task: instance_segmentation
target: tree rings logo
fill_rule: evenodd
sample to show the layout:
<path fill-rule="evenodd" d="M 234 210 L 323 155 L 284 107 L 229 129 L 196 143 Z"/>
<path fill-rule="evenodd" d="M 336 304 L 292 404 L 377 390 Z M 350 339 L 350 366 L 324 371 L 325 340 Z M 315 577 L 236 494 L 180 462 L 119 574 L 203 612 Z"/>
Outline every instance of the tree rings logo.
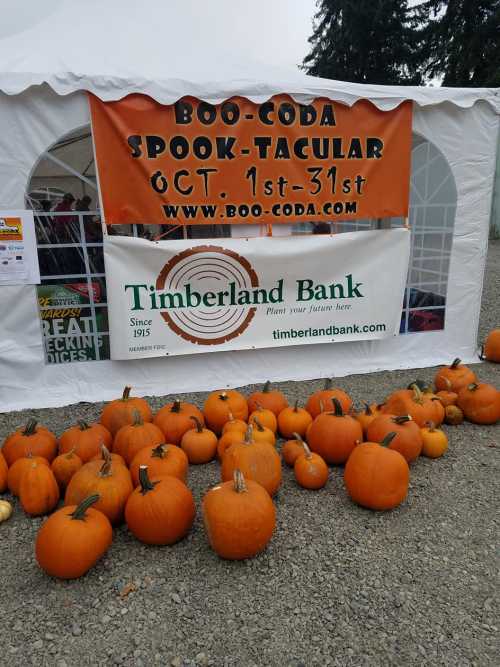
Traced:
<path fill-rule="evenodd" d="M 256 308 L 233 301 L 234 294 L 255 289 L 259 286 L 258 276 L 247 259 L 228 249 L 216 246 L 207 245 L 190 248 L 174 256 L 163 268 L 156 281 L 156 290 L 161 290 L 173 294 L 184 294 L 184 308 L 176 308 L 162 311 L 161 315 L 172 331 L 189 342 L 200 345 L 218 345 L 238 337 L 247 329 L 256 312 Z M 186 290 L 189 290 L 189 303 L 186 302 Z"/>

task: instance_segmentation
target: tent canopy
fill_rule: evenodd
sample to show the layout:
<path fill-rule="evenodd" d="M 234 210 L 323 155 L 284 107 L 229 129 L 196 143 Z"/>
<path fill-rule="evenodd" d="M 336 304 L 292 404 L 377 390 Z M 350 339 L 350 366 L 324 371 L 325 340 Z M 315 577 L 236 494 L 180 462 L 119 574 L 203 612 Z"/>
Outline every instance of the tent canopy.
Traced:
<path fill-rule="evenodd" d="M 206 4 L 191 0 L 151 0 L 146 4 L 131 0 L 88 0 L 84 2 L 61 2 L 42 20 L 20 32 L 0 39 L 0 91 L 15 96 L 33 85 L 48 83 L 60 96 L 86 89 L 106 101 L 116 100 L 135 92 L 144 93 L 161 103 L 170 104 L 187 95 L 193 95 L 212 103 L 218 103 L 232 96 L 243 96 L 255 102 L 261 102 L 276 94 L 288 93 L 298 102 L 307 102 L 317 97 L 326 97 L 350 105 L 362 98 L 371 100 L 379 109 L 392 109 L 408 98 L 424 106 L 449 102 L 463 108 L 471 107 L 478 99 L 487 100 L 500 115 L 500 91 L 496 89 L 472 89 L 365 85 L 334 81 L 308 76 L 299 70 L 271 65 L 276 49 L 284 48 L 279 37 L 288 30 L 286 13 L 280 18 L 281 24 L 268 20 L 269 11 L 266 0 L 256 0 L 252 3 L 239 3 L 232 0 L 215 0 Z M 258 34 L 248 29 L 245 14 L 263 15 Z"/>

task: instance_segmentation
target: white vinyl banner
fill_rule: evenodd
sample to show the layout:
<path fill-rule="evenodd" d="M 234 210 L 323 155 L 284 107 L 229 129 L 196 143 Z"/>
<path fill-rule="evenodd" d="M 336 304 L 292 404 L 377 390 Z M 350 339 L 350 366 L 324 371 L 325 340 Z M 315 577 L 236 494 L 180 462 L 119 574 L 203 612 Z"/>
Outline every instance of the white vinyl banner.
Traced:
<path fill-rule="evenodd" d="M 249 349 L 303 344 L 381 339 L 398 334 L 409 257 L 410 235 L 406 228 L 319 236 L 236 239 L 219 239 L 212 242 L 183 240 L 156 242 L 130 237 L 106 237 L 104 246 L 112 359 L 125 359 L 238 349 Z"/>

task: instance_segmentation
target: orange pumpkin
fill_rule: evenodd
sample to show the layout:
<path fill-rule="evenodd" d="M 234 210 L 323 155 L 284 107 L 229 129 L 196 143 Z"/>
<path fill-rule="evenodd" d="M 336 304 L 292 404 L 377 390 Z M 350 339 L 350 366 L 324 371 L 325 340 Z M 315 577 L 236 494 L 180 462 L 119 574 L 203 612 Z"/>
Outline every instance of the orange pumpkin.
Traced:
<path fill-rule="evenodd" d="M 491 331 L 488 335 L 485 342 L 483 353 L 485 358 L 489 361 L 497 363 L 500 363 L 500 328 Z"/>
<path fill-rule="evenodd" d="M 257 442 L 266 442 L 274 446 L 275 446 L 276 442 L 276 436 L 272 430 L 262 425 L 257 417 L 255 417 L 252 423 L 253 433 L 253 439 Z"/>
<path fill-rule="evenodd" d="M 416 384 L 412 384 L 413 389 L 399 390 L 390 395 L 384 405 L 383 412 L 387 414 L 399 416 L 406 415 L 410 415 L 417 425 L 421 427 L 428 421 L 432 421 L 437 424 L 441 424 L 444 418 L 444 408 L 439 399 L 423 393 Z"/>
<path fill-rule="evenodd" d="M 154 419 L 154 423 L 160 428 L 164 435 L 163 441 L 175 445 L 179 445 L 185 432 L 193 428 L 193 422 L 191 418 L 195 417 L 204 425 L 205 421 L 202 412 L 193 404 L 181 401 L 177 399 L 175 401 L 166 405 L 160 409 Z"/>
<path fill-rule="evenodd" d="M 350 410 L 352 406 L 352 400 L 347 393 L 338 388 L 332 388 L 332 380 L 327 378 L 324 385 L 324 389 L 316 392 L 311 395 L 308 400 L 305 407 L 314 419 L 316 417 L 322 412 L 334 411 L 334 406 L 333 399 L 337 399 L 341 404 L 343 412 L 347 414 Z"/>
<path fill-rule="evenodd" d="M 299 433 L 295 434 L 295 439 L 286 441 L 283 446 L 281 450 L 281 454 L 285 462 L 288 466 L 293 467 L 297 458 L 304 453 L 303 440 Z"/>
<path fill-rule="evenodd" d="M 179 447 L 169 444 L 163 444 L 153 448 L 148 447 L 138 452 L 134 458 L 130 466 L 130 471 L 134 487 L 138 485 L 139 481 L 139 469 L 142 464 L 148 466 L 149 474 L 154 477 L 169 475 L 177 478 L 184 482 L 186 479 L 188 468 L 188 459 L 186 453 Z"/>
<path fill-rule="evenodd" d="M 106 516 L 99 511 L 91 508 L 99 499 L 98 494 L 87 498 L 78 506 L 70 506 L 64 507 L 52 514 L 42 525 L 38 532 L 35 547 L 35 553 L 38 564 L 48 575 L 65 579 L 75 579 L 86 573 L 104 554 L 112 543 L 112 527 Z"/>
<path fill-rule="evenodd" d="M 128 497 L 132 493 L 133 489 L 130 473 L 124 465 L 112 461 L 109 451 L 104 450 L 105 458 L 104 464 L 99 460 L 91 461 L 85 464 L 73 475 L 66 489 L 65 500 L 65 505 L 78 505 L 89 496 L 96 494 L 100 496 L 94 507 L 105 514 L 113 525 L 122 522 L 125 505 Z"/>
<path fill-rule="evenodd" d="M 435 375 L 434 383 L 437 391 L 452 391 L 457 393 L 464 387 L 477 381 L 475 373 L 469 368 L 461 363 L 460 359 L 456 358 L 449 367 L 441 368 Z"/>
<path fill-rule="evenodd" d="M 40 463 L 32 462 L 25 471 L 20 480 L 19 495 L 20 501 L 23 508 L 26 513 L 32 516 L 38 516 L 49 513 L 55 508 L 59 500 L 59 487 L 52 471 L 49 466 Z"/>
<path fill-rule="evenodd" d="M 389 433 L 394 432 L 395 435 L 388 447 L 397 451 L 402 454 L 409 464 L 421 455 L 423 444 L 422 435 L 419 427 L 408 414 L 399 416 L 387 414 L 383 414 L 376 418 L 368 427 L 366 437 L 367 441 L 381 443 Z"/>
<path fill-rule="evenodd" d="M 302 487 L 307 489 L 316 490 L 324 487 L 328 479 L 329 473 L 328 467 L 323 458 L 317 454 L 312 452 L 304 441 L 302 444 L 304 451 L 296 459 L 294 465 L 294 473 L 297 483 Z"/>
<path fill-rule="evenodd" d="M 276 450 L 266 442 L 258 442 L 253 439 L 253 429 L 251 425 L 247 429 L 244 441 L 235 444 L 226 450 L 222 460 L 221 472 L 223 482 L 232 479 L 236 469 L 241 470 L 246 479 L 252 479 L 262 485 L 271 496 L 277 492 L 281 482 L 281 459 Z"/>
<path fill-rule="evenodd" d="M 144 421 L 148 422 L 152 421 L 152 412 L 150 407 L 145 399 L 136 397 L 130 397 L 131 387 L 125 387 L 121 398 L 110 402 L 104 407 L 100 421 L 111 433 L 114 436 L 122 426 L 134 423 L 134 411 L 138 411 Z"/>
<path fill-rule="evenodd" d="M 267 381 L 264 385 L 262 391 L 253 392 L 248 398 L 248 408 L 249 412 L 254 412 L 259 406 L 273 412 L 276 417 L 278 416 L 280 412 L 288 406 L 288 401 L 282 392 L 278 390 L 271 390 L 271 381 Z"/>
<path fill-rule="evenodd" d="M 344 480 L 347 491 L 352 500 L 363 507 L 375 510 L 388 510 L 396 507 L 406 498 L 409 484 L 409 469 L 407 461 L 399 452 L 388 448 L 392 434 L 388 434 L 383 443 L 366 442 L 358 445 L 351 454 L 346 464 L 344 472 Z"/>
<path fill-rule="evenodd" d="M 49 462 L 44 458 L 27 454 L 29 456 L 18 459 L 8 468 L 7 483 L 8 488 L 12 495 L 17 496 L 19 495 L 21 479 L 28 468 L 34 463 L 50 466 Z"/>
<path fill-rule="evenodd" d="M 75 452 L 75 448 L 69 452 L 58 456 L 51 462 L 51 467 L 59 487 L 63 491 L 65 490 L 73 475 L 82 467 L 83 463 L 79 456 Z"/>
<path fill-rule="evenodd" d="M 375 412 L 369 404 L 365 402 L 365 407 L 364 409 L 354 413 L 354 417 L 360 424 L 363 430 L 363 434 L 366 436 L 367 429 L 370 424 L 377 418 L 379 412 Z"/>
<path fill-rule="evenodd" d="M 211 431 L 203 427 L 202 424 L 196 417 L 192 417 L 195 427 L 185 432 L 181 441 L 181 448 L 186 453 L 189 463 L 194 464 L 201 464 L 210 462 L 215 457 L 217 450 L 217 436 Z"/>
<path fill-rule="evenodd" d="M 163 443 L 165 439 L 163 432 L 155 423 L 149 422 L 144 422 L 139 412 L 135 411 L 133 424 L 123 426 L 117 431 L 113 444 L 113 452 L 120 455 L 124 460 L 127 465 L 129 465 L 137 452 L 146 447 L 153 447 Z"/>
<path fill-rule="evenodd" d="M 362 442 L 363 436 L 362 427 L 356 419 L 349 415 L 344 414 L 341 403 L 337 398 L 333 398 L 334 411 L 320 413 L 314 420 L 308 430 L 307 438 L 310 449 L 321 456 L 329 464 L 340 464 L 346 461 L 358 442 Z"/>
<path fill-rule="evenodd" d="M 8 467 L 3 455 L 0 450 L 0 493 L 3 493 L 7 488 Z"/>
<path fill-rule="evenodd" d="M 85 463 L 92 459 L 95 455 L 99 454 L 101 445 L 103 445 L 110 449 L 113 441 L 113 437 L 106 427 L 99 423 L 89 424 L 81 419 L 76 425 L 68 429 L 60 436 L 59 443 L 59 450 L 61 454 L 68 453 L 73 450 L 78 457 Z"/>
<path fill-rule="evenodd" d="M 458 407 L 462 410 L 465 417 L 468 421 L 478 424 L 495 424 L 500 418 L 500 392 L 494 386 L 484 383 L 473 383 L 460 390 L 457 403 Z"/>
<path fill-rule="evenodd" d="M 294 433 L 298 433 L 301 437 L 305 436 L 307 429 L 312 422 L 312 418 L 307 410 L 298 407 L 298 400 L 296 400 L 294 406 L 283 409 L 278 416 L 278 430 L 282 437 L 288 439 L 292 438 Z"/>
<path fill-rule="evenodd" d="M 462 410 L 456 405 L 450 405 L 445 408 L 445 417 L 444 422 L 449 425 L 459 425 L 463 423 L 464 419 L 464 415 Z"/>
<path fill-rule="evenodd" d="M 437 458 L 442 456 L 446 451 L 448 447 L 448 439 L 445 433 L 440 429 L 435 428 L 434 424 L 430 423 L 421 429 L 421 432 L 423 440 L 423 448 L 422 452 L 424 456 L 432 458 Z"/>
<path fill-rule="evenodd" d="M 248 417 L 248 406 L 245 397 L 239 392 L 235 390 L 219 390 L 210 393 L 205 402 L 203 412 L 208 427 L 218 435 L 220 435 L 225 424 L 229 419 L 230 414 L 236 419 L 247 421 Z"/>
<path fill-rule="evenodd" d="M 139 540 L 147 544 L 158 545 L 171 545 L 185 537 L 191 528 L 195 517 L 195 505 L 192 493 L 184 483 L 174 476 L 153 476 L 153 481 L 148 477 L 148 466 L 141 465 L 139 469 L 139 485 L 128 498 L 125 510 L 125 519 L 131 533 Z"/>
<path fill-rule="evenodd" d="M 436 392 L 435 396 L 440 400 L 444 408 L 445 408 L 451 405 L 455 405 L 459 395 L 455 392 L 451 391 L 451 383 L 446 376 L 443 381 L 447 387 L 447 389 Z"/>
<path fill-rule="evenodd" d="M 251 413 L 248 419 L 248 424 L 253 424 L 255 419 L 258 419 L 259 423 L 263 426 L 269 429 L 275 434 L 277 430 L 277 419 L 275 415 L 271 410 L 259 407 Z"/>
<path fill-rule="evenodd" d="M 244 434 L 248 426 L 247 422 L 240 419 L 235 419 L 231 412 L 229 412 L 229 419 L 224 425 L 222 429 L 222 435 L 230 431 L 238 431 Z"/>
<path fill-rule="evenodd" d="M 45 427 L 37 425 L 36 419 L 30 419 L 27 423 L 25 427 L 18 430 L 6 438 L 1 451 L 9 468 L 18 458 L 24 458 L 29 454 L 36 456 L 40 456 L 51 462 L 57 454 L 57 440 L 55 435 Z"/>
<path fill-rule="evenodd" d="M 238 430 L 231 430 L 223 433 L 218 441 L 217 448 L 217 456 L 220 461 L 223 457 L 226 450 L 232 445 L 242 441 L 245 437 L 245 432 Z"/>
<path fill-rule="evenodd" d="M 245 479 L 240 470 L 235 469 L 231 480 L 214 487 L 206 493 L 202 501 L 203 516 L 206 533 L 211 547 L 220 557 L 231 560 L 240 560 L 253 557 L 266 547 L 272 536 L 276 523 L 276 513 L 274 505 L 268 492 L 258 483 L 250 479 Z"/>

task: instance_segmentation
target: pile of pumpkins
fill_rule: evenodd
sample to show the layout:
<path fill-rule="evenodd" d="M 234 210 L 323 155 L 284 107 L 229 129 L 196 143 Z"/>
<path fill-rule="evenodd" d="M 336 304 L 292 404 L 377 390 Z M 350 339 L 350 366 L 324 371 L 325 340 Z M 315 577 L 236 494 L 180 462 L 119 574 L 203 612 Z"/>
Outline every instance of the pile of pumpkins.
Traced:
<path fill-rule="evenodd" d="M 33 420 L 6 438 L 0 453 L 0 492 L 7 490 L 18 497 L 26 514 L 37 516 L 52 513 L 38 531 L 35 548 L 38 564 L 50 575 L 70 579 L 81 576 L 105 553 L 112 541 L 112 526 L 125 521 L 133 536 L 147 544 L 171 546 L 190 531 L 196 513 L 193 495 L 185 483 L 189 464 L 203 464 L 219 458 L 222 482 L 207 492 L 201 504 L 208 542 L 218 555 L 229 560 L 249 558 L 266 548 L 275 528 L 276 512 L 272 498 L 281 486 L 282 460 L 293 469 L 298 485 L 307 489 L 320 489 L 327 483 L 330 465 L 344 465 L 344 485 L 353 502 L 376 511 L 397 507 L 407 496 L 410 474 L 408 466 L 422 454 L 436 459 L 446 451 L 449 442 L 440 424 L 459 424 L 464 418 L 478 424 L 495 424 L 500 418 L 500 391 L 491 385 L 480 383 L 473 371 L 458 360 L 438 371 L 435 377 L 435 392 L 418 381 L 390 395 L 383 404 L 371 404 L 356 413 L 349 395 L 327 381 L 324 389 L 311 395 L 304 407 L 290 406 L 282 392 L 271 389 L 269 383 L 247 398 L 236 390 L 212 391 L 201 410 L 195 405 L 177 400 L 162 407 L 154 417 L 146 399 L 130 396 L 130 387 L 124 389 L 122 397 L 105 405 L 98 423 L 78 422 L 59 437 Z M 9 503 L 0 500 L 0 517 L 12 510 Z M 277 433 L 285 440 L 279 453 L 276 447 Z M 65 506 L 54 512 L 62 495 Z"/>

